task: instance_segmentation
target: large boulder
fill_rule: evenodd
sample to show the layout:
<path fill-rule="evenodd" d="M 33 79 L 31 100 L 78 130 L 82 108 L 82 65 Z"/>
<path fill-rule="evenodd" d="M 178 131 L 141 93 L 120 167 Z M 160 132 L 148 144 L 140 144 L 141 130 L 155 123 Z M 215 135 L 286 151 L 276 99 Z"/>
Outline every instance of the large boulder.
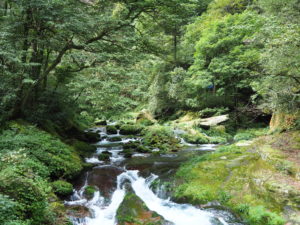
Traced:
<path fill-rule="evenodd" d="M 270 123 L 270 131 L 272 132 L 277 131 L 281 131 L 288 130 L 296 126 L 297 120 L 299 121 L 300 117 L 300 112 L 292 114 L 280 113 L 274 113 L 272 116 Z"/>
<path fill-rule="evenodd" d="M 144 109 L 137 115 L 136 119 L 136 123 L 139 123 L 145 125 L 152 125 L 157 122 L 154 118 L 153 116 L 148 110 Z"/>

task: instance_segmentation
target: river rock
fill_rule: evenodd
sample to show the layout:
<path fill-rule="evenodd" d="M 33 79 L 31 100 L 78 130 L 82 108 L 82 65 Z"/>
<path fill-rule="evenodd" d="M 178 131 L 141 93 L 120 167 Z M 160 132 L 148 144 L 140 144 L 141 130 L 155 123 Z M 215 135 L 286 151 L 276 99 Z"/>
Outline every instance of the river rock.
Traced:
<path fill-rule="evenodd" d="M 105 197 L 110 197 L 112 191 L 116 189 L 117 183 L 117 176 L 124 172 L 124 170 L 120 168 L 113 166 L 107 165 L 109 166 L 102 166 L 94 168 L 89 175 L 88 180 L 89 185 L 93 185 L 98 187 L 100 190 L 101 194 Z"/>
<path fill-rule="evenodd" d="M 220 115 L 222 116 L 218 116 L 202 119 L 200 119 L 199 126 L 205 128 L 205 129 L 208 128 L 219 125 L 219 124 L 224 122 L 228 120 L 229 119 L 229 115 Z"/>
<path fill-rule="evenodd" d="M 118 225 L 133 225 L 137 224 L 150 225 L 150 224 L 161 225 L 167 224 L 165 220 L 160 216 L 156 213 L 148 209 L 144 202 L 137 196 L 132 192 L 128 192 L 126 195 L 117 212 L 117 215 Z"/>
<path fill-rule="evenodd" d="M 67 211 L 66 209 L 66 214 L 71 217 L 78 218 L 91 217 L 91 214 L 88 208 L 84 206 L 80 205 L 66 205 Z"/>

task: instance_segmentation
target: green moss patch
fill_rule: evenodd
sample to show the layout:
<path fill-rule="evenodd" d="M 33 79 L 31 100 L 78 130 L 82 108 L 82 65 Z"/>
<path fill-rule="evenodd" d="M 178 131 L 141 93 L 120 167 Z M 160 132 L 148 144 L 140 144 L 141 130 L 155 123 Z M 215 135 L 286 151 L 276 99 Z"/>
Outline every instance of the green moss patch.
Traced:
<path fill-rule="evenodd" d="M 197 204 L 206 203 L 213 200 L 217 200 L 224 205 L 229 207 L 246 219 L 249 224 L 258 225 L 280 225 L 284 224 L 284 209 L 287 205 L 297 211 L 298 200 L 296 196 L 300 196 L 300 192 L 297 188 L 297 180 L 292 176 L 292 172 L 286 172 L 292 168 L 289 162 L 279 150 L 272 148 L 263 137 L 262 139 L 256 139 L 251 146 L 240 147 L 233 145 L 220 147 L 215 153 L 204 155 L 193 159 L 181 167 L 177 174 L 180 184 L 176 189 L 175 197 L 179 198 L 183 198 Z"/>
<path fill-rule="evenodd" d="M 143 201 L 137 196 L 133 193 L 130 192 L 126 194 L 126 195 L 117 212 L 117 216 L 118 224 L 121 225 L 133 224 L 148 225 L 160 225 L 165 224 L 163 218 L 162 218 L 154 212 L 149 210 Z"/>

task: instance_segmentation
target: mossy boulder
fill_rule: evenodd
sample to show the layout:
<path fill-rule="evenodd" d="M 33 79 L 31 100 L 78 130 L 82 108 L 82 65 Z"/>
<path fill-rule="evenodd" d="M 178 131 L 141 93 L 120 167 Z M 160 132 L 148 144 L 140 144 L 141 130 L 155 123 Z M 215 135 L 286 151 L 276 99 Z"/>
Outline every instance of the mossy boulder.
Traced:
<path fill-rule="evenodd" d="M 110 126 L 106 126 L 107 135 L 108 134 L 117 134 L 118 132 L 117 128 L 115 126 L 109 125 Z"/>
<path fill-rule="evenodd" d="M 142 200 L 132 192 L 128 192 L 130 193 L 127 193 L 117 212 L 117 216 L 118 225 L 140 224 L 147 225 L 161 225 L 166 224 L 164 219 L 156 213 L 152 211 L 150 211 Z"/>
<path fill-rule="evenodd" d="M 103 153 L 99 154 L 98 159 L 101 161 L 109 161 L 110 159 L 111 153 L 107 152 L 101 152 Z"/>
<path fill-rule="evenodd" d="M 140 142 L 136 141 L 138 142 L 134 142 L 133 141 L 126 143 L 123 145 L 123 149 L 134 149 L 134 150 L 138 148 L 140 146 Z"/>
<path fill-rule="evenodd" d="M 97 193 L 98 189 L 98 188 L 94 186 L 86 186 L 84 191 L 84 195 L 88 200 L 92 199 L 96 191 Z"/>
<path fill-rule="evenodd" d="M 87 207 L 79 205 L 67 205 L 66 208 L 66 214 L 69 216 L 77 218 L 91 217 L 92 216 L 91 213 Z"/>
<path fill-rule="evenodd" d="M 158 149 L 162 152 L 170 152 L 176 150 L 177 150 L 181 147 L 180 144 L 180 140 L 176 138 L 172 129 L 164 126 L 155 125 L 155 126 L 148 127 L 143 131 L 143 135 L 142 144 L 147 147 L 151 149 Z"/>
<path fill-rule="evenodd" d="M 90 143 L 94 143 L 100 141 L 101 139 L 101 137 L 99 133 L 93 132 L 86 132 L 84 136 L 85 136 L 86 141 Z"/>
<path fill-rule="evenodd" d="M 206 144 L 210 143 L 210 141 L 208 137 L 203 134 L 202 134 L 199 132 L 193 134 L 189 133 L 186 133 L 182 135 L 182 137 L 186 142 L 194 144 Z"/>
<path fill-rule="evenodd" d="M 130 125 L 126 124 L 128 125 L 122 125 L 120 128 L 120 134 L 125 135 L 136 135 L 140 134 L 143 129 L 143 127 L 138 125 Z"/>
<path fill-rule="evenodd" d="M 134 150 L 130 149 L 125 149 L 122 151 L 122 155 L 123 154 L 125 158 L 131 158 L 134 152 Z"/>
<path fill-rule="evenodd" d="M 114 137 L 112 137 L 108 138 L 108 141 L 113 142 L 121 142 L 122 140 L 122 138 L 118 136 Z"/>

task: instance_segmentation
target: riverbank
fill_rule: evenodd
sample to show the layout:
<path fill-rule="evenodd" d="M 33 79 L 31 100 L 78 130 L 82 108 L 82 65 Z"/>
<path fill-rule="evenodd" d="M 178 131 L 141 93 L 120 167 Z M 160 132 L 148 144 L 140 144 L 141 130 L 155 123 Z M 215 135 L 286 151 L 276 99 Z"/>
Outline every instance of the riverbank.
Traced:
<path fill-rule="evenodd" d="M 65 212 L 65 208 L 62 199 L 73 193 L 73 186 L 70 181 L 80 174 L 85 165 L 81 157 L 87 153 L 95 151 L 95 147 L 90 146 L 87 142 L 79 141 L 75 136 L 71 139 L 66 138 L 67 134 L 63 137 L 58 135 L 52 134 L 22 120 L 8 122 L 1 132 L 0 138 L 0 224 L 26 225 L 57 224 L 62 225 L 69 224 L 69 220 Z M 84 140 L 95 140 L 95 136 L 80 132 Z M 79 135 L 80 129 L 75 133 Z"/>
<path fill-rule="evenodd" d="M 191 160 L 181 167 L 177 173 L 177 181 L 179 185 L 176 189 L 175 197 L 179 199 L 203 206 L 209 202 L 216 200 L 242 217 L 247 223 L 255 225 L 269 225 L 296 224 L 300 223 L 299 210 L 300 197 L 299 164 L 300 135 L 299 131 L 263 136 L 251 141 L 242 141 L 231 145 L 220 147 L 213 153 L 198 157 Z"/>

